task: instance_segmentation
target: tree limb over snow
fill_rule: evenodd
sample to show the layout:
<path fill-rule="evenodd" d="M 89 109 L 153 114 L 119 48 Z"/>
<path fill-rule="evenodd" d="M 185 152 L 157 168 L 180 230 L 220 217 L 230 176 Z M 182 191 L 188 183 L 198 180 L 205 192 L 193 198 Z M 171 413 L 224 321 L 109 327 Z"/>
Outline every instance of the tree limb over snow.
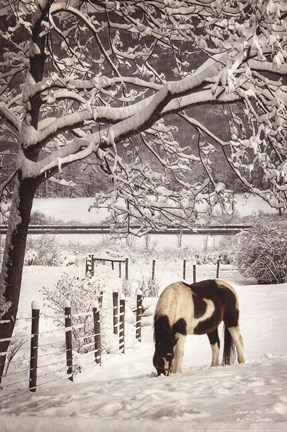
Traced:
<path fill-rule="evenodd" d="M 0 108 L 3 117 L 18 130 L 23 155 L 19 160 L 18 169 L 22 170 L 24 178 L 40 176 L 43 180 L 69 164 L 86 158 L 93 154 L 97 155 L 104 170 L 114 176 L 116 186 L 116 167 L 129 173 L 129 168 L 119 156 L 117 146 L 137 135 L 165 117 L 187 110 L 190 124 L 204 135 L 205 139 L 214 140 L 231 151 L 228 164 L 235 164 L 235 173 L 239 176 L 236 164 L 242 164 L 243 170 L 256 165 L 272 183 L 285 160 L 284 145 L 286 134 L 286 111 L 285 84 L 280 87 L 276 78 L 266 78 L 265 71 L 285 75 L 286 59 L 283 28 L 286 23 L 286 4 L 278 0 L 260 5 L 250 0 L 236 5 L 231 0 L 222 4 L 216 1 L 187 1 L 180 5 L 162 1 L 141 2 L 135 1 L 115 3 L 103 1 L 84 1 L 80 3 L 43 1 L 32 6 L 28 3 L 21 12 L 22 16 L 5 34 L 6 41 L 15 39 L 14 53 L 6 54 L 2 61 L 3 99 Z M 195 108 L 209 103 L 220 105 L 241 106 L 242 116 L 232 114 L 230 120 L 230 136 L 239 140 L 219 139 L 206 122 L 201 123 L 191 115 Z M 158 137 L 153 143 L 143 140 L 143 146 L 169 169 L 179 182 L 180 177 L 176 171 L 177 152 L 184 160 L 183 151 L 177 151 L 170 143 L 170 129 L 166 128 L 165 135 L 157 131 Z M 20 100 L 21 87 L 11 99 L 9 87 L 9 68 L 13 68 L 19 47 L 28 69 Z M 27 39 L 32 35 L 31 46 L 20 47 L 17 39 L 19 30 L 27 32 Z M 259 133 L 272 138 L 272 150 L 258 138 L 258 124 L 264 124 Z M 162 158 L 159 142 L 168 151 L 173 148 L 174 160 Z M 284 193 L 285 177 L 278 173 L 279 183 L 276 190 Z M 46 65 L 41 75 L 32 67 L 38 61 Z M 130 141 L 126 145 L 130 153 L 138 154 L 137 146 Z M 264 165 L 264 154 L 267 154 L 268 166 Z M 253 156 L 244 147 L 254 150 Z M 249 141 L 243 139 L 245 134 L 249 136 Z M 273 150 L 276 158 L 270 154 Z"/>

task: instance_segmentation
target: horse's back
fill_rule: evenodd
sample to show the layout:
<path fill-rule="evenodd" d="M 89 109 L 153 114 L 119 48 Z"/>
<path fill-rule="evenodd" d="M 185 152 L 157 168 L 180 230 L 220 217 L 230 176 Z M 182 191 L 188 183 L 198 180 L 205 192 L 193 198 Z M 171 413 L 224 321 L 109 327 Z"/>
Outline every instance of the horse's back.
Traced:
<path fill-rule="evenodd" d="M 206 280 L 195 283 L 189 285 L 190 290 L 191 288 L 192 293 L 199 297 L 212 300 L 216 300 L 224 302 L 228 301 L 228 303 L 233 302 L 236 307 L 238 306 L 238 299 L 236 291 L 233 286 L 229 283 L 220 279 L 209 279 L 211 280 Z"/>
<path fill-rule="evenodd" d="M 155 317 L 166 315 L 169 317 L 171 326 L 178 318 L 183 318 L 190 322 L 190 317 L 200 315 L 204 316 L 205 309 L 209 303 L 210 308 L 212 302 L 215 309 L 224 309 L 226 313 L 232 313 L 232 315 L 239 310 L 238 299 L 235 289 L 229 283 L 219 279 L 210 279 L 191 284 L 180 281 L 170 284 L 162 291 L 157 304 L 155 312 Z"/>
<path fill-rule="evenodd" d="M 190 288 L 184 282 L 178 281 L 167 286 L 162 292 L 158 300 L 155 311 L 155 316 L 167 315 L 171 321 L 171 325 L 180 317 L 181 317 L 187 313 L 190 314 L 192 306 L 192 294 Z"/>

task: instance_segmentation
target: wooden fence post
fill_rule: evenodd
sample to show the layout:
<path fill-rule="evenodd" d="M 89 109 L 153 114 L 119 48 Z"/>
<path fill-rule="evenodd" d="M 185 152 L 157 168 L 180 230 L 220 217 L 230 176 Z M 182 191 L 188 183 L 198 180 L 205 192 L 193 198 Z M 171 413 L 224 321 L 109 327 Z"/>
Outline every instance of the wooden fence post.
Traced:
<path fill-rule="evenodd" d="M 184 259 L 183 262 L 183 279 L 186 279 L 186 259 Z"/>
<path fill-rule="evenodd" d="M 216 277 L 217 278 L 219 278 L 220 268 L 220 258 L 217 262 Z"/>
<path fill-rule="evenodd" d="M 72 327 L 71 310 L 71 306 L 70 301 L 66 300 L 65 303 L 65 329 L 66 351 L 66 356 L 67 374 L 69 375 L 68 379 L 72 381 L 73 381 L 73 364 L 72 343 Z"/>
<path fill-rule="evenodd" d="M 118 312 L 119 314 L 118 305 L 119 293 L 116 291 L 114 291 L 113 294 L 113 332 L 114 334 L 118 334 Z"/>
<path fill-rule="evenodd" d="M 85 272 L 85 277 L 87 277 L 89 269 L 89 261 L 88 257 L 86 257 L 86 261 Z"/>
<path fill-rule="evenodd" d="M 155 276 L 155 266 L 156 260 L 153 259 L 152 262 L 152 280 L 154 280 Z"/>
<path fill-rule="evenodd" d="M 129 278 L 129 260 L 127 257 L 125 260 L 125 279 L 128 280 Z"/>
<path fill-rule="evenodd" d="M 95 353 L 94 351 L 95 361 L 96 363 L 101 365 L 101 329 L 100 316 L 100 312 L 97 304 L 94 304 L 93 309 L 94 329 L 94 345 Z"/>
<path fill-rule="evenodd" d="M 103 293 L 104 295 L 103 291 L 100 291 L 99 298 L 98 296 L 98 301 L 99 309 L 102 309 L 103 301 Z"/>
<path fill-rule="evenodd" d="M 121 278 L 121 261 L 119 261 L 119 278 Z"/>
<path fill-rule="evenodd" d="M 30 359 L 30 369 L 29 390 L 32 392 L 36 392 L 37 376 L 38 350 L 39 323 L 40 309 L 37 303 L 34 300 L 31 305 L 32 309 L 32 315 L 31 332 L 31 336 Z"/>
<path fill-rule="evenodd" d="M 86 276 L 94 276 L 94 255 L 90 253 L 86 259 Z"/>
<path fill-rule="evenodd" d="M 119 330 L 119 348 L 120 352 L 125 353 L 125 299 L 120 299 L 120 311 Z"/>
<path fill-rule="evenodd" d="M 193 264 L 193 283 L 196 283 L 196 264 Z"/>
<path fill-rule="evenodd" d="M 141 290 L 138 290 L 137 293 L 137 300 L 136 319 L 136 338 L 140 343 L 141 341 L 141 321 L 143 308 L 142 307 L 142 300 L 143 298 Z"/>

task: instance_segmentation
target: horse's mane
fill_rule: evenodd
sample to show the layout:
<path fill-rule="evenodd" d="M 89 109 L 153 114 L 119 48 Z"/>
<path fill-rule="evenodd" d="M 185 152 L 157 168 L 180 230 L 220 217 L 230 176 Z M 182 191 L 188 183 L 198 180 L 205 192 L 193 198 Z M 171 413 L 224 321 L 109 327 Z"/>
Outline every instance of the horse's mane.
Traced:
<path fill-rule="evenodd" d="M 156 315 L 154 319 L 154 339 L 155 343 L 163 342 L 165 341 L 169 341 L 171 336 L 171 328 L 168 316 L 166 315 Z"/>

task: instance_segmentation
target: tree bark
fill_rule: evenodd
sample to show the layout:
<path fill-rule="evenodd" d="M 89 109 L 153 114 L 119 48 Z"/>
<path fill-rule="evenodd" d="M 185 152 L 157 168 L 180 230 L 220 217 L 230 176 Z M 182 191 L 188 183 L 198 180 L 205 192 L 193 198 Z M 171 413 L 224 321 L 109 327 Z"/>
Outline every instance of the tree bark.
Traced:
<path fill-rule="evenodd" d="M 26 244 L 28 229 L 34 196 L 40 179 L 22 179 L 21 172 L 19 171 L 16 179 L 11 207 L 8 228 L 6 238 L 2 267 L 2 271 L 0 275 L 0 289 L 4 296 L 6 302 L 10 304 L 8 311 L 1 317 L 0 332 L 0 353 L 2 353 L 0 360 L 0 383 L 2 379 L 7 352 L 15 325 L 19 301 L 22 277 Z"/>

